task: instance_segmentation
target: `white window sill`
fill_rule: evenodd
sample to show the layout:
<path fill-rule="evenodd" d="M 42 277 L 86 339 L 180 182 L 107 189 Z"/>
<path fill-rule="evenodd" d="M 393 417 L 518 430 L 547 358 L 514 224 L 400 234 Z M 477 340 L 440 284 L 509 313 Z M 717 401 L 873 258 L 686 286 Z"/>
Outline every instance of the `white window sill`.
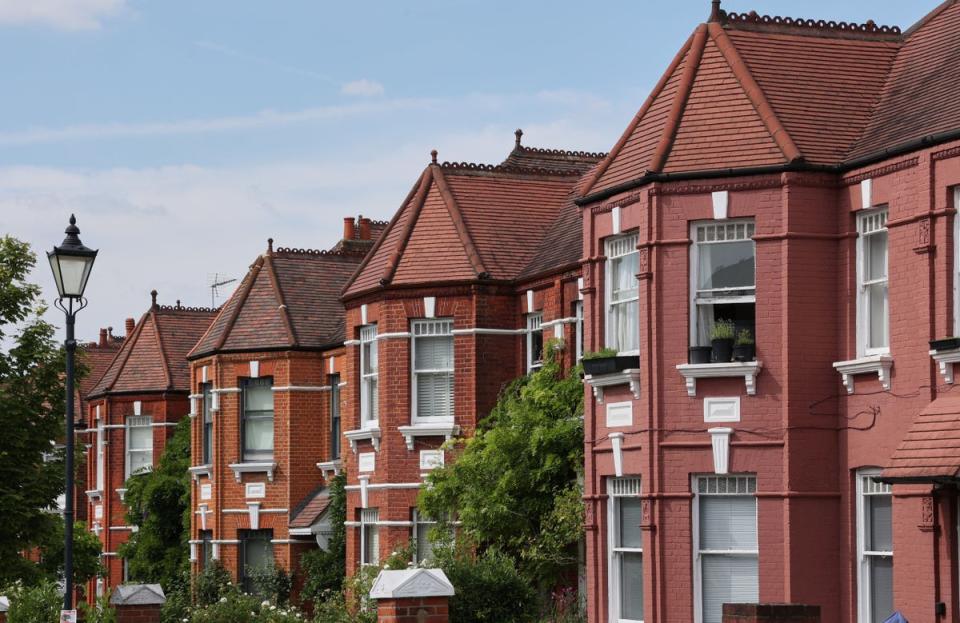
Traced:
<path fill-rule="evenodd" d="M 696 385 L 697 379 L 710 378 L 735 378 L 742 377 L 745 383 L 747 395 L 756 395 L 756 378 L 762 368 L 762 362 L 758 361 L 750 362 L 715 363 L 705 364 L 680 364 L 675 367 L 685 379 L 688 396 L 696 397 Z"/>
<path fill-rule="evenodd" d="M 960 349 L 951 349 L 949 350 L 933 350 L 929 351 L 930 356 L 937 364 L 939 371 L 943 377 L 946 384 L 954 384 L 954 373 L 953 364 L 960 361 Z"/>
<path fill-rule="evenodd" d="M 370 440 L 373 446 L 375 451 L 379 451 L 381 435 L 381 430 L 378 428 L 366 428 L 349 431 L 343 433 L 350 443 L 351 449 L 356 455 L 357 449 L 357 445 L 359 441 Z"/>
<path fill-rule="evenodd" d="M 193 476 L 194 481 L 199 481 L 200 476 L 205 476 L 211 480 L 213 476 L 212 469 L 212 465 L 207 464 L 207 465 L 192 466 L 188 468 L 188 472 Z"/>
<path fill-rule="evenodd" d="M 84 491 L 90 501 L 102 499 L 102 491 L 98 489 L 89 490 Z"/>
<path fill-rule="evenodd" d="M 853 394 L 855 389 L 854 384 L 854 376 L 864 374 L 876 374 L 884 390 L 889 391 L 891 387 L 890 378 L 890 373 L 893 363 L 893 358 L 888 354 L 878 354 L 847 361 L 836 362 L 832 365 L 842 376 L 842 381 L 847 390 L 847 394 Z"/>
<path fill-rule="evenodd" d="M 274 473 L 277 466 L 277 462 L 245 462 L 241 463 L 235 463 L 228 466 L 233 471 L 237 482 L 241 482 L 242 473 L 266 473 L 270 482 L 274 481 Z"/>
<path fill-rule="evenodd" d="M 640 399 L 640 369 L 627 369 L 615 373 L 600 375 L 585 375 L 584 381 L 592 387 L 594 395 L 599 403 L 603 405 L 604 399 L 604 388 L 609 387 L 623 385 L 628 385 L 635 399 Z"/>
<path fill-rule="evenodd" d="M 338 459 L 332 461 L 316 463 L 317 468 L 321 470 L 323 478 L 326 478 L 328 473 L 332 473 L 335 475 L 339 475 L 342 469 L 342 461 Z"/>
<path fill-rule="evenodd" d="M 115 491 L 118 495 L 121 502 L 125 502 L 125 497 L 127 490 L 126 488 L 117 488 L 119 489 L 115 489 Z"/>
<path fill-rule="evenodd" d="M 402 426 L 398 427 L 398 431 L 404 436 L 408 450 L 413 451 L 416 437 L 425 437 L 444 436 L 448 442 L 455 435 L 459 434 L 461 428 L 453 422 L 446 422 L 444 423 L 419 423 L 409 426 Z"/>

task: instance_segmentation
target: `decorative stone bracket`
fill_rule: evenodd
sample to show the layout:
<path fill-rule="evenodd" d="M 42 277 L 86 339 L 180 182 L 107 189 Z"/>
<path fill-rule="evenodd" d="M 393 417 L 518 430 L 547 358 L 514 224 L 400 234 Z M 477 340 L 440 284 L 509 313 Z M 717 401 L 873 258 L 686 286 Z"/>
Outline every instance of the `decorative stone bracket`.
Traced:
<path fill-rule="evenodd" d="M 348 440 L 354 454 L 356 454 L 358 442 L 364 440 L 370 440 L 373 446 L 375 451 L 379 452 L 381 435 L 381 428 L 377 428 L 361 429 L 347 431 L 343 433 Z"/>
<path fill-rule="evenodd" d="M 856 375 L 876 373 L 884 390 L 889 391 L 891 387 L 890 374 L 894 359 L 888 354 L 881 354 L 864 357 L 859 359 L 834 363 L 833 367 L 842 375 L 842 381 L 847 390 L 847 394 L 853 394 L 855 390 L 854 379 Z"/>
<path fill-rule="evenodd" d="M 696 397 L 696 389 L 697 379 L 710 378 L 732 378 L 743 377 L 747 395 L 756 395 L 756 379 L 762 368 L 762 361 L 753 362 L 714 363 L 708 364 L 680 364 L 675 367 L 684 378 L 688 395 L 690 397 Z"/>
<path fill-rule="evenodd" d="M 451 440 L 453 436 L 459 434 L 460 428 L 457 424 L 451 423 L 443 424 L 418 424 L 410 426 L 401 426 L 397 429 L 405 439 L 408 451 L 413 451 L 416 437 L 426 437 L 443 436 L 447 441 Z"/>
<path fill-rule="evenodd" d="M 628 369 L 616 373 L 600 375 L 586 375 L 583 380 L 590 385 L 599 404 L 604 404 L 604 388 L 609 387 L 623 385 L 629 385 L 629 388 L 635 399 L 640 399 L 640 370 L 636 369 Z"/>
<path fill-rule="evenodd" d="M 266 473 L 269 482 L 273 482 L 274 478 L 274 474 L 277 466 L 277 462 L 244 462 L 240 463 L 229 464 L 229 468 L 233 470 L 237 483 L 241 482 L 242 473 Z"/>
<path fill-rule="evenodd" d="M 946 384 L 954 384 L 954 373 L 953 364 L 960 361 L 960 349 L 954 349 L 952 350 L 942 351 L 930 350 L 929 354 L 937 364 L 940 373 L 943 377 Z"/>

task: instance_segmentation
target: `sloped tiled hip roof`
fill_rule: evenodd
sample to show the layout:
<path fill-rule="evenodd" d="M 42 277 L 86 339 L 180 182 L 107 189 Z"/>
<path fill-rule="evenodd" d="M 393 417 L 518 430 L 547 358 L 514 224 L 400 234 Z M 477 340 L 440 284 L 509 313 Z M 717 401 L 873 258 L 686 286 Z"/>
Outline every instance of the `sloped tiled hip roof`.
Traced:
<path fill-rule="evenodd" d="M 957 478 L 960 468 L 960 396 L 946 395 L 936 399 L 920 412 L 917 416 L 881 475 L 881 479 L 892 481 L 933 481 Z"/>

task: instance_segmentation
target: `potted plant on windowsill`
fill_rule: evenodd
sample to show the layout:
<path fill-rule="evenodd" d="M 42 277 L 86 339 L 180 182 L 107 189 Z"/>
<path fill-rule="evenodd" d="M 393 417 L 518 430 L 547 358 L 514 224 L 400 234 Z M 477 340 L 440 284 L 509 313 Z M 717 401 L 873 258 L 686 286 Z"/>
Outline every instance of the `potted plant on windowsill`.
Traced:
<path fill-rule="evenodd" d="M 748 329 L 742 329 L 737 332 L 733 350 L 733 360 L 739 362 L 749 362 L 755 360 L 755 340 L 752 332 Z"/>
<path fill-rule="evenodd" d="M 951 337 L 949 338 L 944 338 L 930 341 L 929 344 L 932 351 L 946 351 L 960 349 L 960 337 Z"/>
<path fill-rule="evenodd" d="M 605 348 L 599 351 L 585 353 L 583 357 L 583 365 L 584 373 L 588 375 L 595 376 L 617 373 L 629 369 L 635 369 L 639 367 L 639 356 L 621 356 L 617 354 L 617 351 L 611 348 Z"/>
<path fill-rule="evenodd" d="M 688 362 L 691 364 L 707 364 L 711 363 L 712 353 L 712 346 L 692 346 L 688 348 Z"/>
<path fill-rule="evenodd" d="M 713 359 L 714 363 L 727 363 L 731 361 L 735 334 L 735 326 L 732 320 L 721 319 L 716 321 L 711 329 L 711 339 Z"/>

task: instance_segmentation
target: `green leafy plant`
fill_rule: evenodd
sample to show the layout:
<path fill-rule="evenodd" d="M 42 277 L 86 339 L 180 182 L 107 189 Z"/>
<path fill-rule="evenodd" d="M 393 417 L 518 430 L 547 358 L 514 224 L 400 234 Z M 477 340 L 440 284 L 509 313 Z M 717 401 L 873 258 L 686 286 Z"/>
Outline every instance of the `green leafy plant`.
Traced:
<path fill-rule="evenodd" d="M 752 332 L 748 329 L 742 329 L 737 332 L 735 342 L 735 346 L 745 346 L 754 345 L 755 341 Z"/>
<path fill-rule="evenodd" d="M 582 358 L 586 360 L 599 359 L 608 358 L 617 356 L 618 353 L 616 349 L 606 347 L 598 351 L 593 351 L 585 352 Z"/>
<path fill-rule="evenodd" d="M 735 336 L 735 325 L 732 320 L 720 319 L 714 322 L 710 332 L 712 340 L 730 339 L 732 340 Z"/>
<path fill-rule="evenodd" d="M 278 606 L 288 606 L 293 586 L 293 575 L 283 569 L 272 564 L 268 564 L 258 567 L 247 567 L 247 575 L 251 579 L 255 594 Z"/>
<path fill-rule="evenodd" d="M 194 601 L 200 605 L 207 605 L 215 603 L 224 597 L 240 591 L 232 582 L 232 577 L 219 560 L 212 560 L 206 564 L 201 572 L 194 577 L 193 588 Z"/>
<path fill-rule="evenodd" d="M 60 619 L 60 610 L 64 601 L 58 585 L 52 581 L 44 579 L 33 586 L 28 586 L 18 581 L 4 589 L 3 594 L 8 598 L 10 603 L 7 615 L 7 623 L 57 623 Z"/>
<path fill-rule="evenodd" d="M 116 610 L 109 604 L 110 597 L 109 593 L 96 599 L 93 605 L 84 602 L 78 603 L 78 608 L 82 615 L 82 620 L 86 623 L 117 623 L 117 615 Z"/>
<path fill-rule="evenodd" d="M 300 593 L 301 601 L 318 603 L 329 599 L 330 595 L 342 588 L 346 573 L 346 534 L 345 530 L 346 510 L 345 475 L 340 473 L 330 481 L 328 514 L 332 531 L 326 550 L 318 549 L 310 550 L 302 555 L 300 560 L 304 583 Z"/>
<path fill-rule="evenodd" d="M 536 592 L 529 582 L 520 572 L 510 557 L 491 549 L 475 556 L 470 546 L 464 542 L 452 547 L 442 547 L 435 552 L 436 562 L 446 575 L 455 588 L 455 595 L 450 598 L 450 620 L 459 623 L 526 623 L 536 620 L 538 611 L 538 598 Z"/>

